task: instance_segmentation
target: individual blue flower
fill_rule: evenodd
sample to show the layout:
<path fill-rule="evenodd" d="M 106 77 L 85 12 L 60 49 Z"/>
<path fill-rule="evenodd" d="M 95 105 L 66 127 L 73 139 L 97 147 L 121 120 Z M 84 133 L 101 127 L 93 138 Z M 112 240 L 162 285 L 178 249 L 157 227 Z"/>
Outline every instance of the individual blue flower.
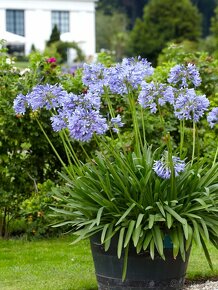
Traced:
<path fill-rule="evenodd" d="M 26 96 L 22 95 L 24 94 L 19 94 L 14 100 L 13 104 L 13 108 L 17 114 L 24 114 L 26 110 L 27 103 Z"/>
<path fill-rule="evenodd" d="M 140 105 L 144 108 L 149 108 L 151 113 L 156 113 L 157 109 L 157 104 L 161 106 L 165 105 L 167 102 L 171 104 L 174 104 L 174 92 L 172 87 L 164 84 L 152 82 L 148 83 L 147 84 L 144 80 L 141 84 L 141 90 L 138 97 L 138 101 Z"/>
<path fill-rule="evenodd" d="M 218 125 L 218 107 L 214 107 L 216 108 L 213 108 L 209 114 L 208 113 L 207 120 L 211 128 L 213 128 L 217 123 Z"/>
<path fill-rule="evenodd" d="M 189 63 L 188 65 L 176 65 L 172 68 L 171 68 L 168 80 L 169 83 L 177 84 L 177 83 L 183 88 L 188 87 L 190 81 L 193 85 L 197 87 L 198 86 L 201 84 L 201 80 L 199 72 L 194 64 Z"/>
<path fill-rule="evenodd" d="M 168 152 L 165 152 L 162 157 L 161 160 L 154 161 L 153 169 L 157 175 L 163 179 L 169 179 L 171 176 L 171 168 L 170 163 L 168 159 Z M 177 176 L 182 172 L 185 170 L 185 161 L 180 159 L 179 157 L 173 156 L 172 159 L 175 175 L 176 176 Z"/>
<path fill-rule="evenodd" d="M 174 106 L 174 113 L 176 117 L 180 120 L 192 120 L 196 122 L 198 122 L 205 112 L 210 104 L 208 99 L 207 99 L 205 95 L 196 95 L 196 93 L 194 89 L 186 89 L 180 91 L 178 96 L 176 99 Z"/>
<path fill-rule="evenodd" d="M 116 127 L 123 127 L 124 125 L 124 124 L 121 119 L 121 116 L 118 114 L 116 117 L 112 118 L 111 117 L 112 130 L 116 133 L 118 133 L 118 128 Z"/>
<path fill-rule="evenodd" d="M 58 85 L 54 85 L 46 84 L 44 85 L 38 85 L 33 88 L 31 92 L 26 95 L 26 97 L 28 104 L 32 109 L 32 110 L 36 110 L 40 108 L 45 108 L 48 110 L 58 107 L 60 103 L 62 98 L 66 97 L 67 93 L 68 92 L 64 91 L 62 87 Z"/>

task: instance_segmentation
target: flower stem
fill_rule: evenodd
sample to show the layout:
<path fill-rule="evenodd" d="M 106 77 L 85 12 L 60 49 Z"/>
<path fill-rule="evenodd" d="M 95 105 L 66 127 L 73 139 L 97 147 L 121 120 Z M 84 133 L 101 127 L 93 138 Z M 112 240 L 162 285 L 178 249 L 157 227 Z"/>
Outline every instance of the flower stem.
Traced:
<path fill-rule="evenodd" d="M 191 165 L 192 165 L 194 160 L 195 154 L 196 139 L 196 124 L 194 120 L 193 122 L 193 139 L 192 154 Z"/>
<path fill-rule="evenodd" d="M 183 151 L 184 139 L 184 132 L 185 124 L 184 120 L 181 120 L 180 123 L 180 158 L 182 158 Z"/>
<path fill-rule="evenodd" d="M 218 154 L 218 144 L 217 147 L 216 151 L 212 165 L 213 167 L 215 165 Z"/>
<path fill-rule="evenodd" d="M 57 151 L 50 139 L 42 126 L 39 120 L 38 119 L 37 117 L 36 120 L 41 130 L 46 138 L 48 142 L 52 148 L 58 159 L 62 165 L 63 167 L 69 175 L 70 176 L 72 177 L 72 175 L 66 164 L 64 162 Z"/>

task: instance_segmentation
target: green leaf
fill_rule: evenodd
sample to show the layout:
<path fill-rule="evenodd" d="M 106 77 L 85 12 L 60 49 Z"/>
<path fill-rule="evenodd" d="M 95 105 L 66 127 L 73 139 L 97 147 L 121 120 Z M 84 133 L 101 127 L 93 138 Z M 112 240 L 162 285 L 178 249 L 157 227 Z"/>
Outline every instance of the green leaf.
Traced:
<path fill-rule="evenodd" d="M 145 215 L 140 213 L 138 216 L 136 224 L 136 228 L 138 228 L 141 223 L 144 216 Z"/>
<path fill-rule="evenodd" d="M 153 214 L 149 214 L 149 225 L 148 226 L 150 230 L 152 227 L 153 227 L 155 219 L 155 216 Z"/>
<path fill-rule="evenodd" d="M 186 240 L 185 247 L 186 251 L 189 249 L 192 243 L 193 237 L 193 231 L 191 226 L 189 224 L 188 227 L 188 239 Z"/>
<path fill-rule="evenodd" d="M 202 246 L 200 236 L 200 235 L 197 222 L 194 220 L 192 220 L 192 225 L 193 223 L 194 229 L 193 236 L 197 244 L 201 249 Z"/>
<path fill-rule="evenodd" d="M 141 232 L 141 228 L 142 228 L 140 224 L 139 227 L 136 228 L 136 226 L 133 232 L 133 241 L 135 248 L 137 246 L 140 236 Z"/>
<path fill-rule="evenodd" d="M 104 207 L 101 207 L 98 211 L 96 221 L 96 225 L 99 225 L 101 220 L 102 213 L 104 209 Z"/>
<path fill-rule="evenodd" d="M 205 256 L 210 267 L 213 272 L 213 266 L 209 253 L 206 245 L 203 239 L 201 237 L 201 242 Z"/>
<path fill-rule="evenodd" d="M 104 243 L 107 230 L 110 224 L 108 223 L 109 224 L 105 224 L 102 231 L 101 238 L 101 243 L 103 244 Z"/>
<path fill-rule="evenodd" d="M 122 281 L 124 281 L 126 277 L 127 268 L 128 260 L 129 247 L 129 243 L 125 249 L 124 260 L 123 264 L 122 277 Z"/>
<path fill-rule="evenodd" d="M 184 262 L 185 260 L 185 253 L 184 238 L 183 231 L 181 227 L 180 226 L 177 230 L 178 234 L 179 242 L 180 253 L 183 260 Z"/>
<path fill-rule="evenodd" d="M 143 250 L 145 251 L 150 243 L 150 242 L 152 238 L 152 232 L 150 231 L 146 234 L 143 244 Z"/>
<path fill-rule="evenodd" d="M 184 219 L 171 208 L 168 206 L 166 205 L 164 206 L 167 211 L 177 220 L 181 223 L 184 224 L 186 223 L 186 220 Z"/>
<path fill-rule="evenodd" d="M 202 218 L 201 221 L 200 220 L 204 233 L 205 237 L 207 240 L 208 242 L 210 240 L 209 235 L 208 229 L 206 224 Z"/>
<path fill-rule="evenodd" d="M 166 220 L 168 229 L 170 229 L 173 223 L 172 215 L 171 215 L 168 213 L 166 213 Z"/>
<path fill-rule="evenodd" d="M 165 260 L 165 257 L 163 251 L 163 239 L 159 226 L 154 226 L 154 228 L 152 230 L 153 235 L 155 244 L 158 251 L 158 252 L 162 258 L 163 259 Z"/>
<path fill-rule="evenodd" d="M 151 239 L 150 244 L 150 255 L 152 260 L 154 260 L 154 249 L 155 249 L 154 245 L 154 241 L 155 240 Z"/>
<path fill-rule="evenodd" d="M 137 204 L 133 203 L 125 212 L 117 222 L 116 225 L 117 225 L 122 222 L 131 211 L 135 206 Z"/>
<path fill-rule="evenodd" d="M 176 231 L 174 229 L 170 235 L 171 238 L 173 243 L 173 253 L 174 259 L 176 258 L 179 252 L 179 239 Z"/>
<path fill-rule="evenodd" d="M 109 249 L 111 241 L 111 239 L 113 236 L 114 235 L 113 228 L 114 225 L 112 224 L 110 224 L 108 229 L 107 232 L 106 237 L 104 242 L 105 250 L 106 251 Z"/>
<path fill-rule="evenodd" d="M 126 247 L 129 243 L 130 240 L 132 236 L 133 231 L 135 226 L 136 221 L 135 220 L 131 220 L 129 223 L 129 224 L 125 240 L 124 247 Z"/>
<path fill-rule="evenodd" d="M 183 230 L 184 235 L 186 240 L 188 240 L 189 233 L 188 229 L 188 225 L 187 220 L 185 224 L 182 224 Z"/>
<path fill-rule="evenodd" d="M 125 229 L 123 226 L 120 231 L 119 236 L 117 250 L 117 255 L 119 259 L 120 259 L 122 252 L 123 245 L 123 241 L 124 237 Z"/>
<path fill-rule="evenodd" d="M 166 215 L 164 209 L 161 203 L 160 202 L 156 202 L 157 205 L 160 211 L 165 218 Z"/>

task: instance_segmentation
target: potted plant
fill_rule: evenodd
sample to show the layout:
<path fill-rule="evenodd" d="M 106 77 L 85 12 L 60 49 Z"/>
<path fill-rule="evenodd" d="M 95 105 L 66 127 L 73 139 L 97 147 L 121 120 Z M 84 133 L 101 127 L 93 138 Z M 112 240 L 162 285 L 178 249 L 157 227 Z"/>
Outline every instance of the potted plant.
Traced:
<path fill-rule="evenodd" d="M 154 70 L 147 60 L 130 58 L 109 67 L 102 64 L 84 64 L 82 81 L 84 86 L 83 93 L 77 94 L 66 90 L 59 84 L 36 85 L 27 95 L 18 95 L 14 102 L 14 108 L 17 114 L 24 114 L 27 108 L 36 111 L 43 109 L 50 110 L 53 129 L 59 132 L 68 158 L 68 165 L 60 159 L 64 168 L 62 175 L 66 182 L 65 186 L 58 189 L 56 194 L 61 206 L 54 211 L 65 219 L 60 225 L 70 224 L 73 232 L 78 236 L 75 242 L 85 238 L 90 238 L 99 289 L 182 289 L 190 250 L 193 242 L 203 249 L 208 262 L 212 266 L 206 243 L 211 242 L 217 247 L 218 219 L 218 179 L 217 146 L 214 156 L 204 157 L 205 149 L 198 140 L 198 128 L 215 127 L 218 122 L 218 107 L 211 108 L 209 100 L 198 89 L 201 79 L 195 64 L 178 64 L 170 68 L 160 77 L 158 69 Z M 94 154 L 87 153 L 83 144 L 93 139 L 95 146 Z M 81 161 L 78 157 L 75 146 L 81 146 L 85 156 L 85 161 Z M 39 127 L 44 130 L 39 120 Z M 57 155 L 54 145 L 50 143 Z"/>

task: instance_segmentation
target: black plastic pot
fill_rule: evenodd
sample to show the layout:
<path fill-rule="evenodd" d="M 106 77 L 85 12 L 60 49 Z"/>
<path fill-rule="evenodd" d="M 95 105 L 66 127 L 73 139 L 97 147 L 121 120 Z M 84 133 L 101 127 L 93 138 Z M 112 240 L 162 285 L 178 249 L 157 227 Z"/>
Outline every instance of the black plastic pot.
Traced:
<path fill-rule="evenodd" d="M 186 262 L 183 261 L 179 254 L 176 259 L 173 258 L 172 245 L 169 241 L 166 241 L 164 251 L 166 259 L 165 262 L 157 253 L 153 261 L 148 252 L 144 252 L 137 254 L 134 247 L 130 247 L 129 251 L 127 272 L 126 279 L 122 282 L 122 278 L 123 256 L 118 260 L 117 253 L 117 238 L 113 239 L 109 250 L 105 252 L 104 248 L 101 244 L 99 235 L 95 235 L 90 240 L 96 275 L 99 290 L 122 290 L 126 289 L 131 290 L 178 290 L 183 288 L 186 272 L 190 251 L 190 249 L 186 255 Z"/>

